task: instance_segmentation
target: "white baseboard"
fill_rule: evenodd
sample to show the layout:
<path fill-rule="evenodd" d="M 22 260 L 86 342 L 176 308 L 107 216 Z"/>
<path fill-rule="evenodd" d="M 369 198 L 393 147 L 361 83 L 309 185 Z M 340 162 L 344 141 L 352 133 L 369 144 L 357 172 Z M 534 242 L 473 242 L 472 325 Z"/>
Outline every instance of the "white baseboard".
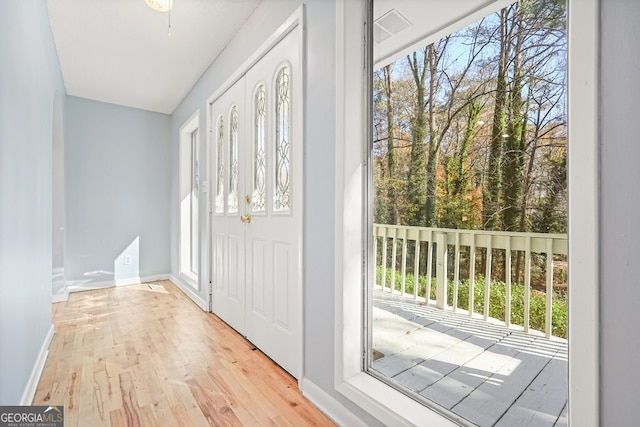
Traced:
<path fill-rule="evenodd" d="M 194 288 L 182 280 L 171 274 L 168 279 L 199 306 L 205 311 L 209 313 L 209 305 L 208 301 L 205 301 L 201 296 L 196 293 Z"/>
<path fill-rule="evenodd" d="M 161 274 L 157 275 L 139 277 L 135 277 L 115 280 L 96 282 L 90 282 L 76 285 L 68 284 L 67 289 L 66 287 L 68 293 L 80 292 L 84 291 L 108 288 L 118 286 L 124 286 L 171 279 L 169 274 Z"/>
<path fill-rule="evenodd" d="M 52 303 L 65 302 L 68 300 L 69 292 L 70 291 L 65 291 L 65 292 L 60 294 L 56 294 L 52 296 Z"/>
<path fill-rule="evenodd" d="M 137 277 L 115 280 L 115 286 L 124 286 L 144 283 L 151 282 L 155 281 L 168 280 L 170 275 L 168 274 L 164 274 L 160 275 L 157 275 L 141 277 Z"/>
<path fill-rule="evenodd" d="M 55 334 L 55 326 L 52 324 L 48 332 L 42 345 L 29 379 L 20 401 L 20 406 L 31 405 L 46 361 L 49 351 L 50 344 Z"/>
<path fill-rule="evenodd" d="M 169 280 L 170 276 L 170 274 L 161 274 L 159 275 L 148 276 L 142 277 L 140 279 L 140 283 L 145 283 L 152 282 L 156 281 Z"/>
<path fill-rule="evenodd" d="M 361 419 L 357 417 L 334 398 L 327 393 L 322 389 L 306 378 L 300 379 L 300 388 L 304 396 L 308 399 L 326 415 L 333 421 L 340 426 L 359 427 L 366 427 L 367 425 Z"/>

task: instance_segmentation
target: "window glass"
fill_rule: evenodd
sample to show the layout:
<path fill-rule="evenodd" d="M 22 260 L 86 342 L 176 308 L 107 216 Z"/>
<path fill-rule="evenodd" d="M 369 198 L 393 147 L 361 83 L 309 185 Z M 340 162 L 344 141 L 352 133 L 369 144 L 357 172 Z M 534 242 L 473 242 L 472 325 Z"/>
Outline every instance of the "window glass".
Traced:
<path fill-rule="evenodd" d="M 555 0 L 521 0 L 437 40 L 421 40 L 420 17 L 428 15 L 429 2 L 374 0 L 374 58 L 371 161 L 372 258 L 368 260 L 373 280 L 369 285 L 370 303 L 367 371 L 425 404 L 480 425 L 516 425 L 525 417 L 536 422 L 567 423 L 567 229 L 566 4 Z M 403 46 L 420 46 L 406 51 Z"/>
<path fill-rule="evenodd" d="M 290 102 L 289 69 L 284 66 L 278 73 L 276 81 L 275 117 L 276 123 L 275 164 L 275 179 L 274 210 L 280 212 L 288 212 L 290 208 L 290 183 L 289 179 L 290 171 L 290 140 L 289 136 L 290 132 Z"/>

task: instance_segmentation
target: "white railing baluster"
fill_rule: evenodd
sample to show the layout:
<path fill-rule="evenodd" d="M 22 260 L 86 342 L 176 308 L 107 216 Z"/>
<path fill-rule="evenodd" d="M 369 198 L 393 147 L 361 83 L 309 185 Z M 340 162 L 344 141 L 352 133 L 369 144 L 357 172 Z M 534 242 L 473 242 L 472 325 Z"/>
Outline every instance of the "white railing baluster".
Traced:
<path fill-rule="evenodd" d="M 377 285 L 377 265 L 378 267 L 377 260 L 377 247 L 378 237 L 377 235 L 379 227 L 377 224 L 373 224 L 373 251 L 372 249 L 373 256 L 373 273 L 374 281 Z M 384 261 L 384 259 L 381 260 Z"/>
<path fill-rule="evenodd" d="M 506 242 L 505 255 L 505 318 L 505 322 L 507 326 L 511 326 L 511 289 L 512 271 L 511 237 L 507 236 Z"/>
<path fill-rule="evenodd" d="M 486 235 L 487 242 L 486 247 L 486 256 L 485 279 L 484 306 L 484 314 L 483 316 L 485 321 L 488 320 L 489 315 L 490 301 L 491 274 L 492 272 L 492 235 Z"/>
<path fill-rule="evenodd" d="M 475 276 L 476 249 L 476 233 L 472 233 L 471 238 L 470 254 L 469 281 L 469 315 L 473 316 L 475 300 L 474 296 Z"/>
<path fill-rule="evenodd" d="M 401 295 L 405 295 L 406 279 L 406 269 L 407 247 L 407 228 L 401 230 L 403 231 L 401 236 L 403 240 L 402 247 L 402 254 L 401 275 Z"/>
<path fill-rule="evenodd" d="M 484 294 L 484 307 L 478 313 L 487 320 L 491 313 L 491 301 L 493 265 L 493 250 L 504 251 L 505 291 L 504 323 L 510 327 L 515 327 L 512 321 L 514 293 L 520 286 L 520 274 L 514 275 L 514 251 L 520 264 L 520 253 L 524 254 L 524 311 L 523 330 L 529 332 L 533 321 L 536 328 L 542 329 L 547 337 L 553 335 L 554 269 L 554 256 L 567 254 L 567 235 L 557 234 L 529 233 L 450 229 L 373 224 L 373 266 L 376 279 L 379 267 L 383 276 L 378 283 L 384 292 L 393 293 L 397 291 L 403 296 L 417 300 L 423 297 L 427 303 L 443 309 L 449 308 L 448 269 L 448 250 L 455 249 L 452 259 L 454 263 L 451 310 L 460 309 L 458 298 L 461 291 L 462 251 L 469 250 L 468 313 L 474 317 L 477 248 L 486 251 Z M 546 255 L 545 271 L 546 284 L 544 328 L 541 319 L 532 319 L 531 311 L 532 301 L 537 301 L 538 295 L 532 295 L 533 265 L 535 254 Z M 414 241 L 413 256 L 413 292 L 407 294 L 408 254 L 410 241 Z M 426 268 L 421 272 L 422 249 L 426 249 Z M 420 281 L 426 279 L 426 289 L 421 292 Z M 436 286 L 435 299 L 431 299 L 432 286 Z M 398 250 L 402 250 L 400 266 L 398 264 Z M 389 268 L 391 275 L 386 278 Z M 401 276 L 396 277 L 397 270 Z"/>
<path fill-rule="evenodd" d="M 427 302 L 431 301 L 430 300 L 432 280 L 433 275 L 432 274 L 432 263 L 433 259 L 432 255 L 433 251 L 433 230 L 429 230 L 427 248 L 427 272 L 426 293 L 425 297 Z"/>
<path fill-rule="evenodd" d="M 391 270 L 392 274 L 390 287 L 390 291 L 392 294 L 395 290 L 396 278 L 396 268 L 397 246 L 397 229 L 393 227 L 392 251 Z"/>
<path fill-rule="evenodd" d="M 452 305 L 454 312 L 458 307 L 458 291 L 459 283 L 460 261 L 460 233 L 456 231 L 455 238 L 455 243 L 454 266 L 453 293 L 452 298 Z"/>
<path fill-rule="evenodd" d="M 524 331 L 527 332 L 529 331 L 530 321 L 530 302 L 531 280 L 531 269 L 532 265 L 531 258 L 531 238 L 527 236 L 525 243 L 525 273 L 524 296 Z"/>
<path fill-rule="evenodd" d="M 546 239 L 547 246 L 546 257 L 546 295 L 545 328 L 545 335 L 547 338 L 551 337 L 552 331 L 552 313 L 553 291 L 553 239 Z"/>
<path fill-rule="evenodd" d="M 417 300 L 418 293 L 419 287 L 419 272 L 420 252 L 421 242 L 422 230 L 419 230 L 417 238 L 415 242 L 414 271 L 414 300 Z"/>
<path fill-rule="evenodd" d="M 447 293 L 447 270 L 448 252 L 447 235 L 444 233 L 437 233 L 436 244 L 437 251 L 436 262 L 436 306 L 441 309 L 445 309 L 447 305 L 446 297 Z"/>
<path fill-rule="evenodd" d="M 389 228 L 385 227 L 383 232 L 382 239 L 382 258 L 381 262 L 382 266 L 382 282 L 381 284 L 382 288 L 383 293 L 386 286 L 386 281 L 387 259 L 387 249 L 388 243 L 387 234 Z"/>

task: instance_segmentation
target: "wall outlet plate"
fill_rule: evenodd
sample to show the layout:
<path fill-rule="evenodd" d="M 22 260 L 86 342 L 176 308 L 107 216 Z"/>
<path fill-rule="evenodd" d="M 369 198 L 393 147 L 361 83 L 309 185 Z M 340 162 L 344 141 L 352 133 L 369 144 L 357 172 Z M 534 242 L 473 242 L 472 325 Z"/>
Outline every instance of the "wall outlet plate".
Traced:
<path fill-rule="evenodd" d="M 129 255 L 125 255 L 124 258 L 124 263 L 125 265 L 129 265 L 132 264 L 132 257 Z"/>

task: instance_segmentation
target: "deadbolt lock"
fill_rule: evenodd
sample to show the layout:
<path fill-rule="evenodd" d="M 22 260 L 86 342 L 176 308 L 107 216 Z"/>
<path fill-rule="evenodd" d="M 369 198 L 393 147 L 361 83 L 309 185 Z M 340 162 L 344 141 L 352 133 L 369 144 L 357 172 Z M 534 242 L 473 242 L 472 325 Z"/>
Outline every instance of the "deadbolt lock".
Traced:
<path fill-rule="evenodd" d="M 250 195 L 246 195 L 245 198 L 246 204 L 250 204 L 251 202 L 251 197 Z"/>

